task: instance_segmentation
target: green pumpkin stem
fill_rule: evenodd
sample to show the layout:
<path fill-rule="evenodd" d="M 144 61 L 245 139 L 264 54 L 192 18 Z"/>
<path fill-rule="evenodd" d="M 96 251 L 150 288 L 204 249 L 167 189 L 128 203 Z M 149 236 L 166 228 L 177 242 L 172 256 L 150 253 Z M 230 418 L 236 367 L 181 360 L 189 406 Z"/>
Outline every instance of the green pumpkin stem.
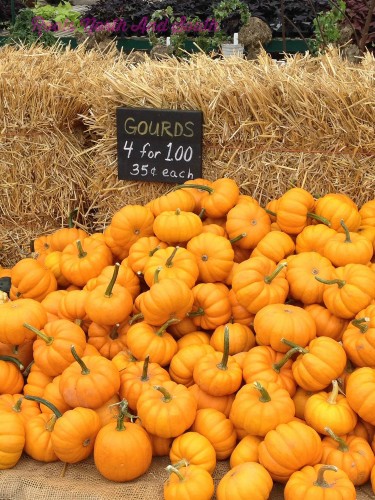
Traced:
<path fill-rule="evenodd" d="M 78 208 L 76 208 L 70 212 L 68 219 L 68 227 L 70 228 L 74 228 L 73 217 L 74 219 L 78 212 Z"/>
<path fill-rule="evenodd" d="M 324 217 L 318 215 L 314 213 L 308 212 L 307 215 L 307 217 L 311 218 L 318 221 L 319 222 L 328 226 L 329 227 L 331 227 L 331 222 L 327 219 Z"/>
<path fill-rule="evenodd" d="M 341 219 L 340 222 L 340 224 L 344 230 L 346 237 L 344 243 L 352 243 L 349 230 L 345 223 L 343 219 Z"/>
<path fill-rule="evenodd" d="M 217 368 L 221 370 L 227 370 L 228 368 L 227 363 L 228 365 L 229 349 L 229 328 L 227 324 L 224 329 L 224 343 L 223 356 L 221 361 L 218 365 L 217 363 Z"/>
<path fill-rule="evenodd" d="M 20 360 L 14 357 L 6 355 L 0 355 L 0 360 L 13 363 L 14 364 L 18 367 L 21 372 L 24 368 Z"/>
<path fill-rule="evenodd" d="M 149 380 L 148 374 L 148 370 L 150 357 L 148 354 L 145 359 L 143 365 L 142 374 L 140 380 L 143 382 Z"/>
<path fill-rule="evenodd" d="M 180 320 L 176 318 L 171 318 L 162 325 L 155 333 L 158 336 L 162 337 L 164 333 L 169 326 L 180 322 Z"/>
<path fill-rule="evenodd" d="M 292 348 L 294 348 L 301 354 L 307 354 L 309 351 L 306 349 L 291 341 L 284 338 L 282 338 L 281 341 L 283 343 L 286 345 L 287 345 Z"/>
<path fill-rule="evenodd" d="M 264 208 L 265 212 L 270 215 L 274 217 L 277 217 L 277 213 L 266 208 Z"/>
<path fill-rule="evenodd" d="M 264 387 L 259 381 L 255 381 L 253 384 L 254 387 L 259 391 L 261 396 L 260 395 L 259 401 L 266 403 L 271 401 L 271 398 L 268 392 Z"/>
<path fill-rule="evenodd" d="M 185 479 L 185 478 L 181 473 L 176 467 L 172 465 L 169 465 L 165 468 L 170 474 L 173 473 L 177 475 L 180 481 L 184 481 Z"/>
<path fill-rule="evenodd" d="M 158 266 L 155 271 L 154 274 L 154 283 L 158 283 L 159 281 L 159 275 L 163 268 L 162 266 Z"/>
<path fill-rule="evenodd" d="M 62 417 L 62 413 L 59 411 L 57 407 L 50 402 L 44 399 L 37 396 L 30 395 L 26 395 L 25 394 L 24 399 L 38 402 L 39 404 L 43 404 L 46 406 L 55 414 L 56 418 L 58 418 Z"/>
<path fill-rule="evenodd" d="M 14 355 L 18 355 L 19 347 L 19 345 L 14 345 L 12 348 L 12 352 Z"/>
<path fill-rule="evenodd" d="M 193 184 L 184 184 L 182 185 L 178 185 L 172 188 L 172 191 L 179 190 L 179 189 L 192 188 L 198 189 L 202 191 L 206 191 L 210 194 L 214 193 L 214 189 L 210 187 L 205 185 Z"/>
<path fill-rule="evenodd" d="M 82 369 L 81 373 L 82 375 L 86 375 L 90 374 L 90 370 L 79 356 L 78 353 L 77 353 L 74 345 L 72 345 L 71 348 L 71 352 L 74 358 L 78 363 Z"/>
<path fill-rule="evenodd" d="M 173 250 L 171 254 L 166 261 L 165 265 L 169 268 L 173 266 L 173 259 L 175 256 L 180 247 L 178 246 L 176 246 Z"/>
<path fill-rule="evenodd" d="M 247 233 L 245 232 L 229 240 L 230 243 L 233 244 L 237 242 L 246 237 L 247 237 Z"/>
<path fill-rule="evenodd" d="M 141 312 L 132 316 L 130 320 L 129 321 L 129 325 L 132 325 L 139 320 L 143 320 L 144 318 L 143 312 L 142 314 Z"/>
<path fill-rule="evenodd" d="M 278 363 L 274 363 L 272 366 L 273 370 L 279 373 L 284 365 L 292 358 L 294 354 L 299 353 L 299 348 L 295 347 L 294 347 L 288 351 L 285 355 Z"/>
<path fill-rule="evenodd" d="M 25 369 L 23 372 L 23 377 L 26 378 L 27 378 L 30 372 L 32 367 L 35 362 L 33 359 Z"/>
<path fill-rule="evenodd" d="M 182 467 L 188 467 L 190 465 L 188 461 L 184 458 L 179 461 L 171 465 L 177 469 L 180 469 Z"/>
<path fill-rule="evenodd" d="M 317 479 L 312 485 L 324 488 L 330 488 L 334 485 L 328 483 L 324 478 L 324 473 L 328 470 L 330 470 L 335 472 L 339 471 L 337 467 L 333 465 L 322 465 L 319 470 L 318 472 Z"/>
<path fill-rule="evenodd" d="M 150 257 L 154 255 L 157 251 L 161 249 L 161 247 L 162 246 L 158 245 L 156 247 L 149 251 L 149 255 Z"/>
<path fill-rule="evenodd" d="M 264 281 L 266 284 L 270 284 L 277 275 L 287 266 L 287 262 L 282 262 L 284 263 L 280 263 L 273 272 L 269 275 L 264 277 Z"/>
<path fill-rule="evenodd" d="M 87 256 L 87 252 L 84 251 L 82 246 L 82 242 L 80 240 L 76 240 L 76 244 L 78 252 L 78 256 L 79 258 L 83 258 Z"/>
<path fill-rule="evenodd" d="M 22 404 L 23 398 L 24 397 L 20 397 L 15 404 L 14 406 L 13 404 L 12 410 L 18 413 L 22 412 L 21 411 Z"/>
<path fill-rule="evenodd" d="M 330 280 L 326 280 L 317 276 L 315 276 L 315 280 L 316 280 L 324 284 L 329 285 L 337 284 L 339 288 L 340 288 L 344 287 L 346 283 L 344 280 L 336 279 Z"/>
<path fill-rule="evenodd" d="M 369 327 L 367 323 L 369 323 L 371 319 L 372 318 L 366 317 L 361 317 L 363 318 L 358 318 L 351 321 L 351 324 L 356 327 L 359 328 L 360 332 L 363 333 L 367 332 L 367 331 Z"/>
<path fill-rule="evenodd" d="M 53 337 L 50 337 L 46 335 L 42 332 L 33 326 L 27 323 L 24 323 L 23 326 L 34 333 L 40 338 L 45 341 L 46 345 L 50 345 L 53 343 L 54 339 Z"/>
<path fill-rule="evenodd" d="M 105 297 L 110 298 L 112 295 L 112 291 L 117 279 L 119 271 L 120 265 L 119 263 L 115 263 L 114 268 L 113 274 L 109 284 L 105 292 Z"/>
<path fill-rule="evenodd" d="M 204 315 L 205 313 L 204 309 L 201 307 L 199 307 L 196 311 L 192 311 L 188 313 L 187 314 L 188 317 L 195 317 Z"/>
<path fill-rule="evenodd" d="M 121 401 L 109 406 L 118 406 L 119 408 L 119 412 L 117 418 L 117 423 L 116 430 L 118 431 L 122 431 L 126 429 L 124 421 L 124 418 L 129 418 L 133 422 L 134 419 L 138 418 L 138 416 L 133 415 L 129 413 L 128 408 L 128 403 L 126 399 L 121 400 Z"/>
<path fill-rule="evenodd" d="M 156 390 L 157 390 L 163 394 L 163 396 L 162 401 L 168 403 L 166 402 L 170 402 L 172 400 L 172 396 L 171 395 L 165 388 L 161 386 L 156 385 L 152 387 Z"/>
<path fill-rule="evenodd" d="M 204 208 L 202 208 L 199 213 L 198 215 L 201 220 L 203 220 L 206 212 L 206 209 Z"/>
<path fill-rule="evenodd" d="M 347 452 L 349 451 L 349 447 L 345 441 L 342 437 L 338 436 L 328 427 L 324 427 L 324 429 L 330 437 L 334 440 L 339 444 L 339 448 L 338 449 L 343 452 Z"/>
<path fill-rule="evenodd" d="M 327 403 L 332 404 L 336 404 L 337 402 L 337 398 L 339 391 L 339 385 L 337 380 L 332 380 L 332 390 L 327 399 Z"/>

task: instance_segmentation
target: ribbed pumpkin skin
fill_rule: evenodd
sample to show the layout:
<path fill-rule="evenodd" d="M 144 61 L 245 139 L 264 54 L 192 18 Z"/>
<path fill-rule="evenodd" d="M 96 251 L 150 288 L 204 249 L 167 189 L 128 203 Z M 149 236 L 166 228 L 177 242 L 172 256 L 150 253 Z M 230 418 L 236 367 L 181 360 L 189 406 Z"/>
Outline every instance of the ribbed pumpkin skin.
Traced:
<path fill-rule="evenodd" d="M 132 481 L 146 472 L 150 465 L 152 460 L 152 449 L 151 442 L 145 430 L 137 424 L 128 422 L 124 424 L 124 430 L 116 430 L 117 425 L 115 421 L 103 427 L 97 434 L 94 447 L 94 461 L 97 468 L 102 475 L 107 479 L 117 482 Z"/>
<path fill-rule="evenodd" d="M 7 344 L 17 345 L 21 344 L 26 340 L 31 340 L 35 338 L 35 333 L 22 326 L 24 322 L 28 323 L 38 329 L 43 328 L 47 321 L 47 313 L 40 303 L 31 299 L 19 299 L 16 301 L 9 301 L 0 305 L 0 342 Z"/>
<path fill-rule="evenodd" d="M 271 492 L 273 486 L 273 482 L 271 477 L 267 470 L 261 464 L 254 462 L 246 462 L 236 466 L 226 473 L 219 482 L 217 490 L 217 500 L 247 500 L 251 498 L 251 500 L 267 500 Z"/>
<path fill-rule="evenodd" d="M 4 411 L 0 411 L 0 470 L 10 469 L 16 465 L 21 456 L 25 442 L 25 435 L 24 424 L 17 414 Z"/>

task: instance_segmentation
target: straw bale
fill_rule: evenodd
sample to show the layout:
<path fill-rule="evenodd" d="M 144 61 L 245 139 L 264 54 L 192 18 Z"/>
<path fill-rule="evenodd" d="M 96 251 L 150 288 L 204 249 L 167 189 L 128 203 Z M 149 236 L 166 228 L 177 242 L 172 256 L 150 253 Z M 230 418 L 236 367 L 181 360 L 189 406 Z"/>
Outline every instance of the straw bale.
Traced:
<path fill-rule="evenodd" d="M 138 479 L 124 483 L 115 483 L 103 478 L 96 469 L 92 457 L 77 464 L 69 464 L 64 472 L 64 464 L 60 462 L 45 464 L 34 460 L 24 455 L 16 466 L 12 469 L 0 471 L 0 499 L 5 500 L 21 500 L 25 499 L 42 500 L 132 500 L 163 499 L 163 485 L 168 476 L 165 467 L 169 464 L 168 457 L 155 457 L 148 471 Z M 220 479 L 229 469 L 229 461 L 219 461 L 213 474 L 216 487 Z M 369 483 L 357 489 L 357 500 L 365 500 L 373 497 L 370 484 Z M 283 485 L 275 483 L 270 496 L 270 500 L 283 500 Z"/>
<path fill-rule="evenodd" d="M 243 192 L 253 195 L 263 203 L 281 194 L 292 185 L 299 185 L 318 195 L 334 190 L 348 193 L 359 205 L 373 197 L 375 149 L 374 117 L 375 113 L 375 59 L 368 54 L 360 64 L 355 65 L 342 60 L 337 52 L 333 51 L 319 58 L 297 55 L 289 58 L 282 67 L 263 52 L 257 61 L 248 61 L 238 58 L 218 60 L 199 54 L 186 61 L 178 61 L 173 58 L 161 61 L 146 59 L 143 64 L 126 67 L 121 60 L 94 82 L 88 94 L 93 90 L 96 96 L 89 115 L 84 116 L 84 122 L 96 140 L 91 152 L 91 181 L 88 187 L 88 195 L 95 210 L 94 219 L 97 227 L 105 227 L 116 210 L 128 203 L 146 203 L 155 196 L 166 193 L 171 185 L 156 183 L 138 183 L 117 180 L 117 164 L 115 112 L 117 106 L 202 110 L 204 118 L 203 161 L 203 177 L 213 180 L 222 176 L 232 177 L 240 184 Z M 109 86 L 109 92 L 101 93 L 103 85 Z"/>

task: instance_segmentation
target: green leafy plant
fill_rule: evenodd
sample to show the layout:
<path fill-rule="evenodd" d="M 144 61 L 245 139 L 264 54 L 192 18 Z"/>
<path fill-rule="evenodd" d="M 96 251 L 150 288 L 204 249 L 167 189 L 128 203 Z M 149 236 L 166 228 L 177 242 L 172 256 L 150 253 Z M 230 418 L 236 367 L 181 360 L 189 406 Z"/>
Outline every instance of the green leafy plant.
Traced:
<path fill-rule="evenodd" d="M 213 16 L 215 20 L 219 25 L 221 29 L 215 32 L 212 41 L 213 46 L 218 47 L 224 42 L 231 42 L 231 35 L 230 30 L 226 29 L 224 25 L 229 19 L 235 15 L 240 15 L 240 25 L 242 26 L 247 23 L 251 15 L 248 6 L 240 0 L 223 0 L 213 9 Z"/>
<path fill-rule="evenodd" d="M 56 26 L 65 26 L 68 22 L 70 26 L 74 26 L 75 30 L 79 32 L 83 32 L 83 28 L 81 25 L 81 17 L 80 13 L 75 11 L 69 1 L 62 1 L 57 6 L 47 5 L 37 5 L 32 9 L 35 16 L 47 21 L 52 21 L 58 25 Z"/>
<path fill-rule="evenodd" d="M 49 31 L 38 32 L 33 25 L 32 21 L 35 15 L 32 9 L 22 9 L 16 17 L 15 23 L 10 28 L 10 36 L 7 41 L 8 44 L 17 44 L 21 43 L 25 45 L 40 44 L 46 47 L 54 45 L 57 41 L 56 37 Z"/>
<path fill-rule="evenodd" d="M 315 54 L 326 49 L 328 45 L 336 43 L 340 37 L 340 27 L 345 18 L 346 3 L 342 0 L 338 0 L 334 3 L 330 2 L 331 8 L 328 12 L 321 13 L 313 20 L 314 34 L 314 40 L 310 48 L 311 51 Z"/>

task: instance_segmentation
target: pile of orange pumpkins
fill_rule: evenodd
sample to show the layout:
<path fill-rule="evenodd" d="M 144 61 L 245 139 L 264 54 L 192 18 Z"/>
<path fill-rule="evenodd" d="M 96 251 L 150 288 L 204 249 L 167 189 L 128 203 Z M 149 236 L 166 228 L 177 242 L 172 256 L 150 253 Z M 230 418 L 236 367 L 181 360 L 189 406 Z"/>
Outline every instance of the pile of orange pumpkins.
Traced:
<path fill-rule="evenodd" d="M 306 189 L 294 187 L 263 207 L 252 197 L 241 193 L 234 179 L 222 178 L 212 181 L 200 178 L 175 187 L 146 205 L 126 205 L 117 212 L 104 232 L 90 235 L 74 226 L 72 212 L 68 226 L 34 240 L 34 252 L 10 269 L 0 269 L 0 277 L 11 277 L 10 292 L 0 295 L 0 469 L 15 467 L 23 452 L 38 461 L 78 463 L 92 454 L 99 473 L 110 481 L 125 482 L 141 477 L 148 469 L 154 456 L 169 456 L 169 478 L 162 486 L 165 499 L 228 499 L 268 499 L 275 480 L 285 485 L 284 498 L 356 499 L 356 487 L 371 481 L 375 492 L 375 262 L 375 199 L 359 207 L 345 194 L 329 193 L 316 200 Z M 229 460 L 231 470 L 218 481 L 216 492 L 212 475 L 218 460 Z"/>

